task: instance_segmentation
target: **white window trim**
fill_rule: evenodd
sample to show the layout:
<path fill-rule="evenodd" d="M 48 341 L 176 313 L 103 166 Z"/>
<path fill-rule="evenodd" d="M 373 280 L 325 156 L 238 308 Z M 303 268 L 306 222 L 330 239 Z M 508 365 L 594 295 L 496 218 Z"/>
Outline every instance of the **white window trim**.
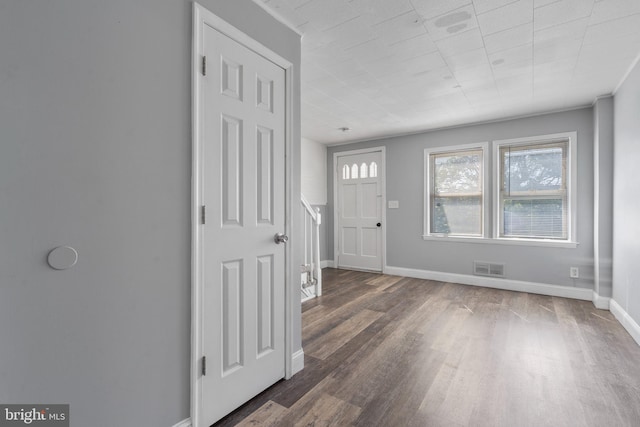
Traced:
<path fill-rule="evenodd" d="M 573 131 L 546 135 L 493 141 L 493 203 L 492 207 L 493 223 L 493 238 L 496 243 L 565 247 L 575 248 L 577 244 L 577 148 L 577 132 Z M 536 239 L 505 237 L 499 236 L 500 223 L 500 147 L 507 145 L 516 146 L 539 142 L 553 141 L 560 139 L 569 139 L 566 162 L 567 191 L 569 192 L 568 200 L 568 210 L 567 239 Z"/>
<path fill-rule="evenodd" d="M 564 240 L 548 239 L 536 239 L 514 238 L 503 238 L 497 239 L 490 237 L 476 237 L 456 236 L 424 235 L 422 240 L 429 241 L 445 241 L 459 243 L 487 244 L 498 245 L 511 245 L 518 246 L 566 248 L 575 248 L 580 244 L 576 242 L 569 242 Z"/>
<path fill-rule="evenodd" d="M 423 171 L 424 175 L 423 204 L 424 211 L 423 220 L 423 240 L 440 240 L 451 239 L 451 241 L 485 241 L 488 233 L 490 222 L 490 198 L 487 191 L 490 177 L 489 170 L 488 142 L 479 142 L 481 143 L 465 144 L 444 147 L 428 148 L 424 150 L 424 164 Z M 429 159 L 431 154 L 447 153 L 459 151 L 478 150 L 482 150 L 483 156 L 483 175 L 482 196 L 483 200 L 482 205 L 482 227 L 481 236 L 462 236 L 458 235 L 452 236 L 446 234 L 430 233 L 429 228 L 431 213 L 431 199 L 430 194 L 431 188 L 430 167 L 430 163 Z"/>

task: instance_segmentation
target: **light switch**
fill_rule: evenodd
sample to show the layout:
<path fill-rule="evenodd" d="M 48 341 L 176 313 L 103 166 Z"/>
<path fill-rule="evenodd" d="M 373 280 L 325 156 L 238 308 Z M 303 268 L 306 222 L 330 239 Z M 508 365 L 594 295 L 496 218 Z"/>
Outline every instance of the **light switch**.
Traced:
<path fill-rule="evenodd" d="M 388 201 L 388 208 L 391 209 L 398 209 L 399 207 L 399 201 Z"/>

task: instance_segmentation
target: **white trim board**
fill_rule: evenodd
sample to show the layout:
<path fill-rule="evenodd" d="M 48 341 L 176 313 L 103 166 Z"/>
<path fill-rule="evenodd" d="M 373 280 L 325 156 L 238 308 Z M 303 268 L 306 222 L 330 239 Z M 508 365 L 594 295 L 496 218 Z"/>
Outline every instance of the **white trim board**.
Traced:
<path fill-rule="evenodd" d="M 628 332 L 638 345 L 640 345 L 640 326 L 614 299 L 610 299 L 610 311 L 614 316 L 622 325 L 627 332 Z"/>
<path fill-rule="evenodd" d="M 611 298 L 609 297 L 603 297 L 599 295 L 596 291 L 593 291 L 593 298 L 592 300 L 595 307 L 599 309 L 606 310 L 610 310 L 610 306 Z"/>
<path fill-rule="evenodd" d="M 334 268 L 334 261 L 332 260 L 323 260 L 320 262 L 320 266 L 323 270 L 323 268 Z"/>
<path fill-rule="evenodd" d="M 173 425 L 172 427 L 192 427 L 191 419 L 189 418 L 186 419 L 181 421 Z"/>
<path fill-rule="evenodd" d="M 291 22 L 283 16 L 278 13 L 270 8 L 266 6 L 262 0 L 252 0 L 252 1 L 280 23 L 284 25 L 289 29 L 297 34 L 301 37 L 304 35 L 296 26 L 296 25 Z"/>
<path fill-rule="evenodd" d="M 332 143 L 326 143 L 327 147 L 335 147 L 365 142 L 369 142 L 402 137 L 424 134 L 459 128 L 496 123 L 542 116 L 574 111 L 592 107 L 593 101 L 591 103 L 569 107 L 556 109 L 542 112 L 504 117 L 500 118 L 476 121 L 454 125 L 437 127 L 405 132 L 388 134 Z M 612 96 L 616 93 L 611 94 L 605 94 L 601 96 Z M 640 61 L 640 54 L 638 58 Z"/>
<path fill-rule="evenodd" d="M 505 279 L 499 279 L 461 274 L 449 273 L 415 269 L 387 266 L 383 269 L 385 274 L 452 283 L 484 287 L 552 296 L 569 298 L 589 301 L 593 301 L 593 293 L 592 289 L 578 288 L 548 284 Z"/>
<path fill-rule="evenodd" d="M 314 299 L 317 297 L 314 295 L 312 295 L 301 299 L 301 303 L 303 303 L 310 300 Z M 292 356 L 295 357 L 295 354 Z M 292 374 L 293 376 L 293 373 Z"/>
<path fill-rule="evenodd" d="M 293 354 L 292 359 L 292 370 L 291 374 L 292 376 L 301 371 L 304 369 L 304 353 L 303 349 L 300 349 Z"/>
<path fill-rule="evenodd" d="M 640 54 L 638 54 L 634 60 L 628 68 L 610 95 L 603 95 L 606 96 L 615 96 L 626 81 L 629 76 L 632 72 L 635 67 L 640 63 Z"/>

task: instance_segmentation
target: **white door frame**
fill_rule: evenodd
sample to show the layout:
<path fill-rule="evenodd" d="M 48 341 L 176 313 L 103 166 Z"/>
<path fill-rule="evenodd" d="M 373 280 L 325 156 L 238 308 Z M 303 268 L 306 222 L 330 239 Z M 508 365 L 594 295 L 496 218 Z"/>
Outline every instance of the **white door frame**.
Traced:
<path fill-rule="evenodd" d="M 387 208 L 386 203 L 386 146 L 370 148 L 346 151 L 335 152 L 333 156 L 333 200 L 334 206 L 333 210 L 334 220 L 334 262 L 334 267 L 338 269 L 338 244 L 339 240 L 338 201 L 338 157 L 379 152 L 381 156 L 380 178 L 381 182 L 381 210 L 382 232 L 381 243 L 382 259 L 381 272 L 386 273 L 386 230 L 387 228 L 386 213 Z"/>
<path fill-rule="evenodd" d="M 201 177 L 202 145 L 202 124 L 200 118 L 202 110 L 200 92 L 200 79 L 202 67 L 202 59 L 203 25 L 208 25 L 269 60 L 285 70 L 285 232 L 294 242 L 296 237 L 292 235 L 292 218 L 299 204 L 293 197 L 292 187 L 293 171 L 293 74 L 293 64 L 194 1 L 193 12 L 192 75 L 192 184 L 191 229 L 192 242 L 191 251 L 191 371 L 190 375 L 191 389 L 191 426 L 201 427 L 202 397 L 201 365 L 202 345 L 203 279 L 201 275 L 201 267 L 202 245 L 200 232 L 202 189 Z M 286 245 L 285 255 L 285 378 L 291 378 L 293 361 L 292 346 L 293 338 L 292 331 L 294 298 L 292 286 L 296 270 L 293 264 L 293 251 Z"/>

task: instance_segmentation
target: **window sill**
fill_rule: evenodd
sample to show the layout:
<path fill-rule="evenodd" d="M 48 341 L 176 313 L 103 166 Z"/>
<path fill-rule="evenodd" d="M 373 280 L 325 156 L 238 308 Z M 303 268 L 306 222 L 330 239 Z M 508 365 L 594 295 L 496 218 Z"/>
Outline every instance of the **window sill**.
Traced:
<path fill-rule="evenodd" d="M 571 248 L 576 248 L 579 244 L 576 242 L 561 241 L 553 240 L 531 239 L 514 239 L 496 238 L 474 237 L 450 236 L 422 235 L 424 241 L 434 241 L 458 243 L 492 244 L 503 245 L 531 246 L 538 247 Z"/>

